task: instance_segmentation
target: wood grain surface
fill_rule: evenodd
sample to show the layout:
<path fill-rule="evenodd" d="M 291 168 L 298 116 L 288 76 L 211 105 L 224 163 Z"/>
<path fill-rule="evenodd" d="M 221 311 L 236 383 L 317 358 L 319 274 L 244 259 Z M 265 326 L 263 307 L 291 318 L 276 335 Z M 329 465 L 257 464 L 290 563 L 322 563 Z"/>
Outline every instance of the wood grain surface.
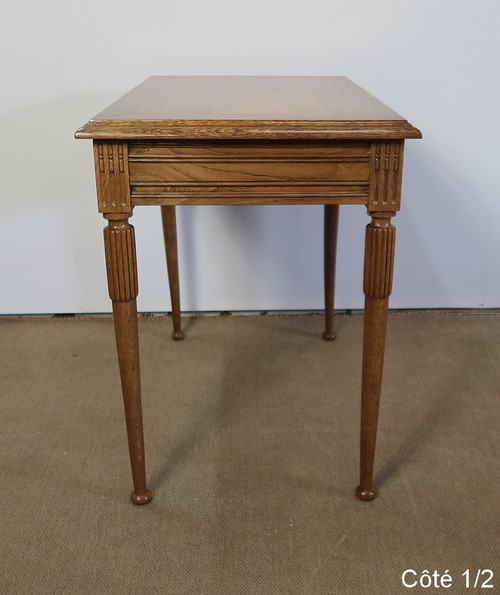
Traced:
<path fill-rule="evenodd" d="M 155 76 L 148 79 L 133 89 L 92 119 L 75 133 L 77 138 L 123 139 L 174 138 L 255 138 L 333 138 L 420 138 L 422 134 L 402 117 L 346 77 L 323 77 L 173 76 Z"/>
<path fill-rule="evenodd" d="M 130 190 L 133 205 L 146 204 L 248 204 L 337 204 L 341 203 L 362 204 L 368 202 L 372 154 L 372 144 L 368 141 L 319 141 L 315 142 L 295 141 L 218 141 L 129 141 Z"/>

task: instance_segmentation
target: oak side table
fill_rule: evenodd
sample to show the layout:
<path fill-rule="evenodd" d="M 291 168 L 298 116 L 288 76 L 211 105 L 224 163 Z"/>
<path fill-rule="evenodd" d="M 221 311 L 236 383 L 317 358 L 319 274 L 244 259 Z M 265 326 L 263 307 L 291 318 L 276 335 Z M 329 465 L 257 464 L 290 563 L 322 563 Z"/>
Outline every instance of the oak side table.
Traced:
<path fill-rule="evenodd" d="M 175 205 L 210 205 L 321 204 L 325 210 L 325 340 L 333 339 L 335 255 L 339 205 L 364 204 L 372 221 L 366 227 L 364 273 L 365 308 L 362 375 L 360 481 L 355 495 L 363 501 L 376 497 L 372 482 L 389 297 L 392 286 L 395 234 L 391 219 L 400 207 L 404 138 L 422 138 L 418 129 L 345 77 L 198 77 L 156 76 L 144 81 L 78 130 L 75 138 L 93 139 L 98 208 L 109 224 L 103 229 L 109 294 L 112 303 L 133 481 L 132 503 L 145 505 L 152 499 L 146 483 L 140 379 L 136 299 L 138 291 L 134 228 L 128 223 L 135 205 L 161 205 L 171 297 L 174 339 L 182 339 L 178 277 Z"/>

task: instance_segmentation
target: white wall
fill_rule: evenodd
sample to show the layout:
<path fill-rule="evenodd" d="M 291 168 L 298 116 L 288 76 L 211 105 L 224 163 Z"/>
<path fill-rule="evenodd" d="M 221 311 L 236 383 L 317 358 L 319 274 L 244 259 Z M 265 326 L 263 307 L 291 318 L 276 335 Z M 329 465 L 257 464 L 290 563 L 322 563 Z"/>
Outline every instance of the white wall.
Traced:
<path fill-rule="evenodd" d="M 47 0 L 43 3 L 20 0 L 2 3 L 0 10 L 0 92 L 1 154 L 0 313 L 109 312 L 102 244 L 103 219 L 97 214 L 90 141 L 74 141 L 74 130 L 127 90 L 152 74 L 218 74 L 347 75 L 423 130 L 424 140 L 406 142 L 403 208 L 394 221 L 398 229 L 395 286 L 391 305 L 396 308 L 500 306 L 499 167 L 500 43 L 500 3 L 496 0 L 378 0 L 253 0 L 133 0 Z M 321 309 L 322 305 L 322 207 L 184 207 L 179 214 L 183 309 L 191 310 Z M 133 220 L 137 231 L 140 281 L 139 308 L 144 311 L 168 310 L 169 302 L 158 209 L 137 208 Z M 362 245 L 367 217 L 362 207 L 341 208 L 337 308 L 361 308 Z"/>

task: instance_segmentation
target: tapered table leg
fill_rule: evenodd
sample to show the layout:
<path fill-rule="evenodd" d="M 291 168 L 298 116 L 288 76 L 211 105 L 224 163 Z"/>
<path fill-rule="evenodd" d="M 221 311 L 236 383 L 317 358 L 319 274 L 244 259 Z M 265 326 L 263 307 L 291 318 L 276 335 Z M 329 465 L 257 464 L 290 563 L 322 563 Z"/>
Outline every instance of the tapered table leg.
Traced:
<path fill-rule="evenodd" d="M 171 300 L 173 326 L 172 339 L 177 340 L 182 340 L 184 336 L 181 325 L 180 294 L 179 287 L 178 259 L 177 242 L 176 215 L 175 206 L 163 205 L 161 209 L 166 258 Z"/>
<path fill-rule="evenodd" d="M 104 232 L 104 237 L 109 294 L 113 304 L 113 314 L 127 431 L 128 442 L 134 489 L 130 498 L 134 504 L 145 504 L 151 501 L 152 496 L 146 485 L 140 377 L 138 331 L 136 300 L 138 292 L 134 229 L 128 222 L 128 215 L 105 215 L 110 221 Z"/>
<path fill-rule="evenodd" d="M 362 500 L 372 500 L 376 495 L 373 484 L 374 459 L 383 368 L 388 307 L 388 302 L 392 287 L 395 239 L 395 229 L 391 222 L 392 211 L 384 213 L 372 213 L 372 222 L 367 226 L 366 233 L 364 280 L 365 305 L 364 324 L 361 418 L 360 473 L 360 484 L 356 490 L 357 497 Z"/>
<path fill-rule="evenodd" d="M 324 278 L 325 300 L 325 330 L 323 334 L 323 338 L 330 341 L 335 339 L 334 328 L 334 304 L 335 282 L 336 256 L 338 229 L 339 205 L 325 205 L 324 212 Z"/>

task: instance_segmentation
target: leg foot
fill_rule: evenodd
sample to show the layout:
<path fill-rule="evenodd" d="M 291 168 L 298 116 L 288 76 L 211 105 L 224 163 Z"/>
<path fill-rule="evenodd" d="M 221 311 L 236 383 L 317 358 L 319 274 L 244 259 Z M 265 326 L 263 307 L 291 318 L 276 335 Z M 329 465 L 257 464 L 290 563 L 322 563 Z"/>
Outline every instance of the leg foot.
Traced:
<path fill-rule="evenodd" d="M 133 491 L 131 495 L 131 500 L 134 505 L 143 505 L 147 504 L 152 501 L 152 495 L 149 489 L 146 489 L 146 492 L 143 494 L 137 494 Z"/>
<path fill-rule="evenodd" d="M 336 335 L 332 332 L 327 331 L 325 330 L 322 335 L 323 339 L 326 341 L 332 341 L 335 339 Z"/>
<path fill-rule="evenodd" d="M 174 330 L 171 335 L 172 340 L 179 341 L 184 339 L 184 334 L 182 330 L 178 330 L 176 331 Z"/>
<path fill-rule="evenodd" d="M 356 489 L 356 497 L 361 500 L 364 501 L 370 501 L 377 497 L 377 493 L 372 489 L 362 489 L 360 485 Z"/>

